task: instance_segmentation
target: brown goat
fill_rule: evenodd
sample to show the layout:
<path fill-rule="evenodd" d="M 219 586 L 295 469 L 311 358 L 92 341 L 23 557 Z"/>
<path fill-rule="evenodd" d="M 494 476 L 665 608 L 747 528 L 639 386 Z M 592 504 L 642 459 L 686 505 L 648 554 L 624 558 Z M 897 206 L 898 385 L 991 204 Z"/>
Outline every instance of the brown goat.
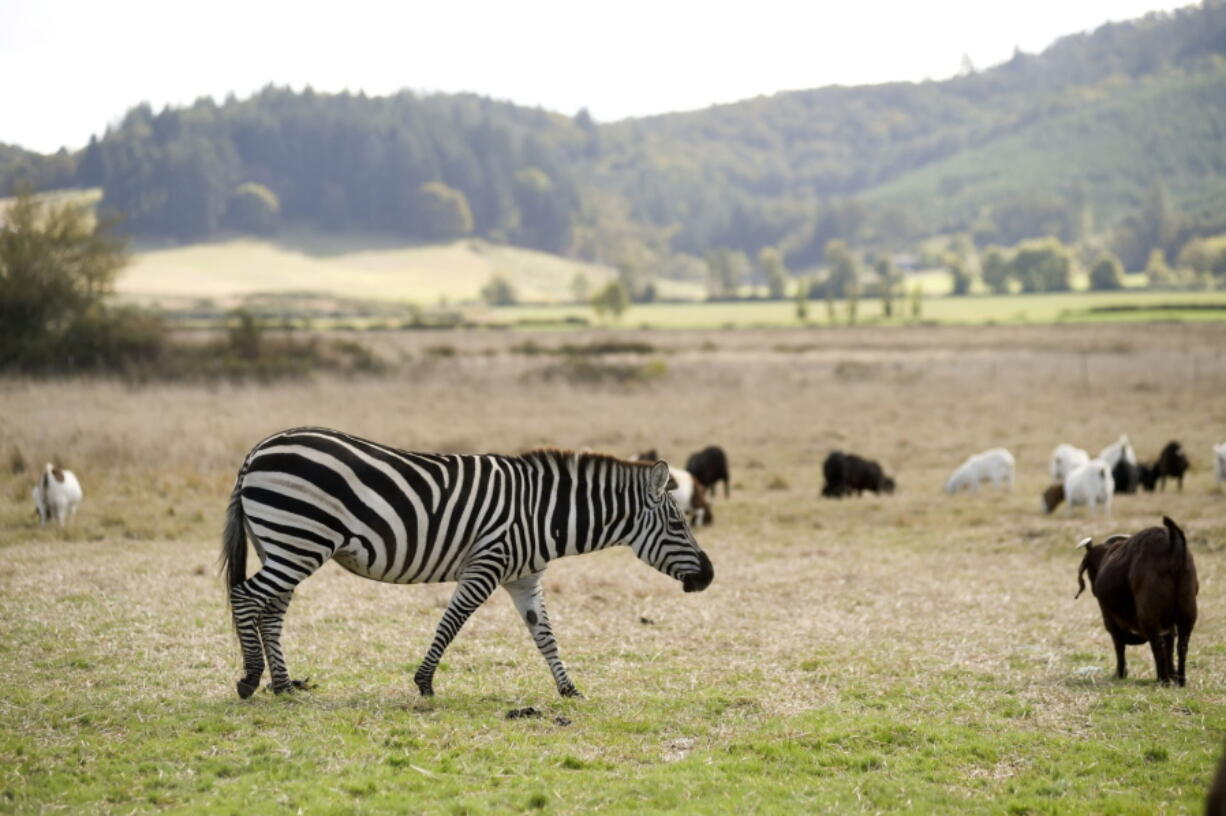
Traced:
<path fill-rule="evenodd" d="M 1197 617 L 1196 599 L 1198 587 L 1195 565 L 1183 532 L 1173 520 L 1163 516 L 1164 527 L 1150 527 L 1132 536 L 1112 535 L 1101 545 L 1094 545 L 1091 538 L 1084 539 L 1078 546 L 1087 548 L 1078 573 L 1078 598 L 1085 589 L 1084 575 L 1088 572 L 1092 591 L 1099 603 L 1105 627 L 1113 638 L 1117 660 L 1117 678 L 1126 678 L 1125 646 L 1149 643 L 1154 657 L 1158 682 L 1165 685 L 1173 681 L 1182 687 L 1186 682 L 1186 658 L 1189 639 Z M 1178 636 L 1178 666 L 1176 672 L 1173 647 Z"/>
<path fill-rule="evenodd" d="M 1049 486 L 1042 494 L 1042 506 L 1046 513 L 1052 513 L 1065 499 L 1064 487 L 1062 483 L 1057 482 Z"/>

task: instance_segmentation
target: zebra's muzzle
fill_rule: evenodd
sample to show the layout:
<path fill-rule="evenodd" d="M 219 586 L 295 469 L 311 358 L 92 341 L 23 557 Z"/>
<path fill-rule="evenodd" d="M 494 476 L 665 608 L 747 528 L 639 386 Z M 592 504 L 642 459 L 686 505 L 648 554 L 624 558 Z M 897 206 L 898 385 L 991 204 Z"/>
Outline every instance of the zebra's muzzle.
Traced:
<path fill-rule="evenodd" d="M 683 590 L 688 593 L 705 590 L 713 580 L 714 574 L 713 567 L 709 558 L 705 553 L 699 552 L 699 571 L 687 574 L 682 578 Z"/>

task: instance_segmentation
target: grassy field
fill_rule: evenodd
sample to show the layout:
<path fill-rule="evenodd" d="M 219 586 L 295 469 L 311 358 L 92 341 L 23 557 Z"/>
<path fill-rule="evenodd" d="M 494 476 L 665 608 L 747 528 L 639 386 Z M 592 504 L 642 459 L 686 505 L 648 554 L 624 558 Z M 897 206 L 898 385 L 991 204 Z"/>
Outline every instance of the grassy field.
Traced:
<path fill-rule="evenodd" d="M 605 333 L 387 332 L 369 338 L 398 367 L 385 379 L 325 379 L 265 387 L 131 386 L 101 381 L 3 382 L 0 402 L 0 812 L 418 813 L 763 812 L 1189 813 L 1198 811 L 1226 734 L 1226 497 L 1211 479 L 1210 444 L 1226 438 L 1226 327 L 1219 324 L 1104 326 L 923 327 L 840 331 L 633 332 L 645 350 L 593 363 L 651 373 L 605 385 L 559 374 L 548 348 L 608 337 Z M 692 596 L 621 549 L 556 562 L 544 578 L 552 621 L 581 700 L 562 700 L 508 599 L 498 595 L 474 615 L 445 656 L 431 701 L 417 698 L 411 680 L 452 587 L 396 587 L 360 580 L 329 564 L 297 590 L 284 637 L 291 673 L 318 681 L 318 689 L 291 697 L 234 695 L 240 662 L 215 569 L 224 503 L 243 453 L 268 432 L 300 423 L 328 424 L 414 449 L 506 452 L 546 444 L 628 453 L 653 445 L 674 461 L 712 441 L 730 453 L 733 494 L 715 499 L 715 524 L 697 532 L 717 571 L 710 590 Z M 1201 616 L 1191 644 L 1188 688 L 1157 688 L 1146 649 L 1129 649 L 1131 678 L 1112 680 L 1113 652 L 1092 597 L 1076 600 L 1077 539 L 1155 525 L 1165 512 L 1186 528 L 1201 578 Z M 1124 431 L 1147 459 L 1172 437 L 1184 442 L 1194 466 L 1183 491 L 1118 497 L 1111 520 L 1038 511 L 1048 452 L 1061 440 L 1097 450 Z M 73 529 L 37 529 L 28 496 L 33 475 L 11 470 L 57 457 L 81 476 L 87 498 Z M 821 460 L 835 446 L 879 459 L 900 484 L 896 495 L 839 501 L 820 500 Z M 1015 493 L 946 497 L 939 486 L 968 452 L 1007 445 L 1019 461 Z M 507 711 L 534 705 L 543 717 L 507 720 Z"/>
<path fill-rule="evenodd" d="M 521 299 L 539 301 L 560 301 L 572 298 L 571 284 L 577 272 L 587 276 L 592 291 L 612 277 L 612 268 L 540 252 L 468 239 L 440 245 L 412 245 L 375 236 L 288 233 L 275 240 L 245 238 L 168 248 L 140 248 L 117 282 L 117 290 L 124 299 L 172 305 L 208 299 L 223 306 L 235 304 L 241 297 L 259 294 L 311 292 L 359 300 L 403 301 L 426 305 L 479 301 L 481 290 L 495 274 L 512 281 Z M 664 291 L 670 296 L 695 295 L 682 284 L 667 284 Z"/>
<path fill-rule="evenodd" d="M 1226 292 L 1155 292 L 1127 290 L 1113 293 L 1087 292 L 996 296 L 924 297 L 918 321 L 957 325 L 1177 321 L 1220 321 L 1226 318 Z M 751 301 L 724 303 L 649 304 L 632 306 L 619 321 L 627 326 L 661 328 L 798 327 L 795 302 Z M 524 306 L 495 309 L 495 319 L 507 321 L 561 321 L 570 316 L 593 318 L 592 310 L 565 306 L 541 307 Z M 916 321 L 907 302 L 896 303 L 893 318 L 885 319 L 880 299 L 862 299 L 857 308 L 857 321 L 864 324 L 903 325 Z M 830 325 L 825 301 L 811 301 L 808 305 L 808 325 L 820 327 Z M 847 324 L 847 303 L 835 302 L 835 325 Z"/>

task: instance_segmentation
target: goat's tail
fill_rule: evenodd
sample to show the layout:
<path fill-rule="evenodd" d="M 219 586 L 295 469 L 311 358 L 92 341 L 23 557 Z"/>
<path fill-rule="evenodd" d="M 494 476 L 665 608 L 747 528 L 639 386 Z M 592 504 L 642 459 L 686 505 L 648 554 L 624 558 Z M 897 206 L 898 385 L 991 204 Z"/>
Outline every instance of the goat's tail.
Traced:
<path fill-rule="evenodd" d="M 1170 544 L 1170 553 L 1176 559 L 1175 563 L 1180 569 L 1186 561 L 1187 551 L 1187 543 L 1185 535 L 1181 528 L 1169 516 L 1163 516 L 1163 522 L 1168 532 L 1168 536 Z"/>
<path fill-rule="evenodd" d="M 220 571 L 224 573 L 227 588 L 231 588 L 246 580 L 247 554 L 246 519 L 242 508 L 240 487 L 243 473 L 241 471 L 235 484 L 226 513 L 226 521 L 222 538 L 222 545 L 220 557 Z"/>

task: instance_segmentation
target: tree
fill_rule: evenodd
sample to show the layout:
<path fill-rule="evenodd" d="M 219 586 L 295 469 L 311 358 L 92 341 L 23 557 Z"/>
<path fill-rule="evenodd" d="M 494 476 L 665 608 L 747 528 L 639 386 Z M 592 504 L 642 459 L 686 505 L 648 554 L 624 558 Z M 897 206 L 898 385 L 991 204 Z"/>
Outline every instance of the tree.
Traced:
<path fill-rule="evenodd" d="M 878 276 L 884 317 L 888 318 L 892 317 L 894 293 L 898 283 L 898 271 L 891 258 L 886 254 L 878 260 L 875 266 L 875 270 Z"/>
<path fill-rule="evenodd" d="M 858 289 L 858 269 L 855 257 L 846 244 L 841 240 L 836 239 L 827 242 L 824 249 L 824 257 L 828 270 L 828 285 L 833 291 L 833 295 L 839 297 L 847 297 L 854 286 Z"/>
<path fill-rule="evenodd" d="M 1171 286 L 1176 282 L 1176 276 L 1167 263 L 1163 251 L 1155 247 L 1150 253 L 1144 270 L 1147 276 L 1149 286 L 1155 288 Z"/>
<path fill-rule="evenodd" d="M 70 201 L 62 203 L 42 202 L 25 188 L 0 215 L 0 369 L 16 367 L 31 368 L 70 365 L 71 349 L 64 348 L 65 337 L 94 309 L 101 308 L 104 298 L 110 294 L 116 274 L 128 261 L 126 242 L 114 234 L 115 221 L 95 218 L 87 205 Z"/>
<path fill-rule="evenodd" d="M 797 319 L 802 323 L 807 322 L 808 314 L 808 297 L 810 282 L 808 279 L 803 279 L 798 282 L 795 298 L 795 307 Z"/>
<path fill-rule="evenodd" d="M 917 283 L 912 288 L 910 297 L 911 305 L 911 314 L 913 318 L 919 320 L 922 316 L 923 294 L 923 288 Z"/>
<path fill-rule="evenodd" d="M 1123 288 L 1123 270 L 1119 259 L 1109 253 L 1100 258 L 1091 269 L 1090 276 L 1090 287 L 1094 290 L 1117 290 Z"/>
<path fill-rule="evenodd" d="M 415 210 L 417 214 L 414 232 L 420 238 L 430 241 L 449 241 L 471 234 L 474 228 L 474 222 L 467 198 L 462 192 L 440 182 L 432 181 L 421 184 L 417 189 Z"/>
<path fill-rule="evenodd" d="M 1018 245 L 1012 263 L 1012 273 L 1021 283 L 1024 292 L 1069 291 L 1072 259 L 1067 247 L 1056 238 L 1026 240 Z"/>
<path fill-rule="evenodd" d="M 629 295 L 623 283 L 619 280 L 611 280 L 602 290 L 592 297 L 591 303 L 598 316 L 602 318 L 606 314 L 610 314 L 613 320 L 619 320 L 622 314 L 629 308 L 630 302 Z"/>
<path fill-rule="evenodd" d="M 587 275 L 582 271 L 576 271 L 571 283 L 571 292 L 575 303 L 585 303 L 589 301 L 590 291 L 590 284 Z"/>
<path fill-rule="evenodd" d="M 489 304 L 493 306 L 502 306 L 513 305 L 518 302 L 517 293 L 513 286 L 504 276 L 496 274 L 490 278 L 481 291 L 481 297 Z"/>
<path fill-rule="evenodd" d="M 760 250 L 757 257 L 758 266 L 765 278 L 771 300 L 783 300 L 786 296 L 786 286 L 788 278 L 788 274 L 783 262 L 782 255 L 776 247 L 768 246 Z"/>
<path fill-rule="evenodd" d="M 982 256 L 981 261 L 981 276 L 985 284 L 996 294 L 1006 294 L 1009 290 L 1009 281 L 1012 273 L 1011 260 L 1004 249 L 998 246 L 990 246 Z"/>
<path fill-rule="evenodd" d="M 968 294 L 971 284 L 971 276 L 966 270 L 965 262 L 957 255 L 951 254 L 946 257 L 945 264 L 950 273 L 952 282 L 952 295 L 959 296 Z"/>
<path fill-rule="evenodd" d="M 741 284 L 747 275 L 749 262 L 744 252 L 722 248 L 707 253 L 708 278 L 710 295 L 714 299 L 734 299 Z"/>
<path fill-rule="evenodd" d="M 247 182 L 236 187 L 230 197 L 227 214 L 230 226 L 243 232 L 265 235 L 275 231 L 280 213 L 280 202 L 276 195 L 264 185 L 252 182 Z"/>

